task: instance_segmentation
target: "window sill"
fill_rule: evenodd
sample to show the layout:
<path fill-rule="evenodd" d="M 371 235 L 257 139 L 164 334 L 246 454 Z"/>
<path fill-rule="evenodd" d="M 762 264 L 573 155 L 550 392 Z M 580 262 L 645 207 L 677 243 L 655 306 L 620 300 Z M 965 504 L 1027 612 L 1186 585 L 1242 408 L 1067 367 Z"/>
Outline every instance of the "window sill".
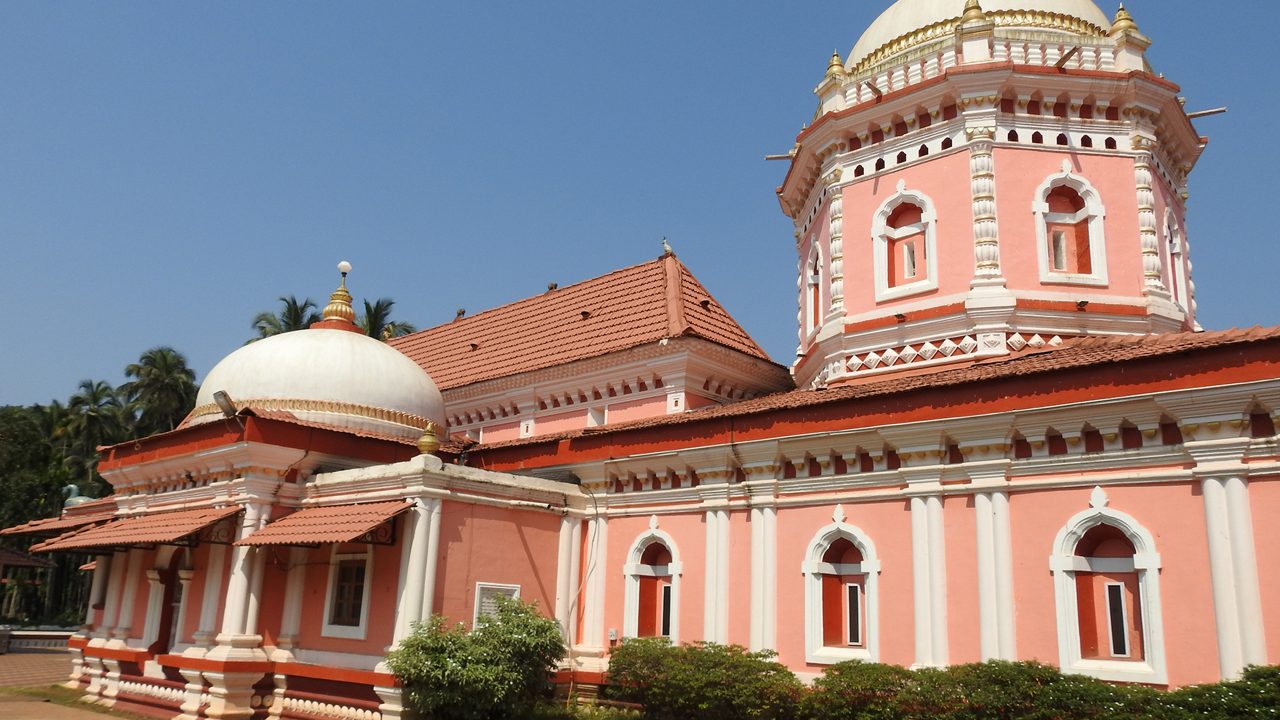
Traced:
<path fill-rule="evenodd" d="M 860 660 L 866 662 L 877 662 L 868 648 L 850 647 L 823 646 L 806 653 L 806 661 L 811 664 L 832 664 L 852 660 Z"/>
<path fill-rule="evenodd" d="M 884 288 L 877 288 L 875 299 L 877 303 L 925 293 L 937 289 L 937 282 L 929 279 L 924 279 L 902 285 Z"/>
<path fill-rule="evenodd" d="M 1159 672 L 1146 661 L 1124 660 L 1080 659 L 1075 661 L 1069 668 L 1063 668 L 1061 672 L 1081 674 L 1105 681 L 1163 685 L 1167 684 L 1167 678 L 1163 672 Z"/>
<path fill-rule="evenodd" d="M 1049 272 L 1041 275 L 1041 282 L 1045 284 L 1107 287 L 1109 283 L 1106 277 L 1092 274 L 1084 274 Z"/>
<path fill-rule="evenodd" d="M 362 640 L 366 639 L 366 629 L 362 626 L 349 626 L 325 624 L 322 628 L 321 633 L 322 637 L 336 638 L 358 640 Z"/>

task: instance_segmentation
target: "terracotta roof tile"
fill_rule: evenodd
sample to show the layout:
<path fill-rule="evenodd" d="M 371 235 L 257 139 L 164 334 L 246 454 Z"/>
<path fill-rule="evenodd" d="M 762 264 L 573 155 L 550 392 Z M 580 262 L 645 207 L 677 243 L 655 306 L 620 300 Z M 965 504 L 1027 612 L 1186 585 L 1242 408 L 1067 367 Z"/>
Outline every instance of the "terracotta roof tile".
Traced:
<path fill-rule="evenodd" d="M 569 438 L 661 426 L 675 425 L 713 418 L 737 417 L 779 410 L 816 406 L 834 402 L 889 395 L 907 392 L 1125 362 L 1254 342 L 1280 339 L 1279 326 L 1203 332 L 1186 332 L 1136 336 L 1090 337 L 1067 341 L 1063 346 L 956 366 L 943 366 L 931 372 L 874 376 L 851 383 L 824 389 L 802 389 L 776 393 L 749 400 L 682 413 L 562 433 L 551 433 L 534 437 L 476 446 L 475 450 L 552 442 Z"/>
<path fill-rule="evenodd" d="M 112 519 L 114 515 L 115 504 L 113 499 L 109 504 L 109 508 L 95 513 L 76 516 L 65 511 L 62 516 L 54 518 L 46 518 L 34 520 L 12 527 L 0 531 L 0 535 L 23 535 L 54 536 L 76 528 L 91 524 L 104 522 Z"/>
<path fill-rule="evenodd" d="M 182 540 L 224 519 L 239 513 L 241 508 L 234 506 L 222 508 L 202 508 L 165 512 L 151 513 L 133 517 L 119 518 L 103 525 L 76 530 L 32 546 L 31 552 L 73 551 L 139 545 L 171 544 Z"/>
<path fill-rule="evenodd" d="M 696 336 L 768 361 L 768 355 L 718 303 L 674 255 L 665 255 L 656 260 L 636 265 L 389 341 L 426 370 L 442 390 L 566 363 L 682 335 Z"/>
<path fill-rule="evenodd" d="M 29 567 L 46 568 L 53 567 L 55 563 L 43 558 L 39 558 L 14 550 L 6 548 L 0 548 L 0 567 Z"/>
<path fill-rule="evenodd" d="M 254 534 L 235 543 L 237 545 L 308 545 L 352 542 L 366 535 L 382 524 L 411 508 L 413 504 L 400 500 L 384 502 L 304 508 L 271 523 Z"/>

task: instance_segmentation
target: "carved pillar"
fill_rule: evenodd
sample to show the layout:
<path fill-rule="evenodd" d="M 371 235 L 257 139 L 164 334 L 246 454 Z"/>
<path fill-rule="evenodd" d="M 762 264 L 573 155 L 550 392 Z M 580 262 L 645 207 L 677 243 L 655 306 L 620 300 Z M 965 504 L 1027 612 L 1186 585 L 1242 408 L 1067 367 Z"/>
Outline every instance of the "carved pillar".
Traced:
<path fill-rule="evenodd" d="M 843 266 L 843 242 L 842 238 L 843 216 L 843 206 L 842 187 L 831 187 L 831 196 L 828 213 L 829 229 L 830 293 L 830 302 L 829 315 L 838 317 L 844 314 Z M 836 169 L 830 177 L 837 183 L 841 173 Z"/>
<path fill-rule="evenodd" d="M 1154 160 L 1150 151 L 1155 147 L 1155 140 L 1135 135 L 1132 142 L 1134 149 L 1141 152 L 1135 160 L 1135 180 L 1137 195 L 1138 215 L 1143 274 L 1144 293 L 1168 300 L 1169 294 L 1163 282 L 1155 208 L 1155 198 L 1153 188 L 1153 168 Z"/>
<path fill-rule="evenodd" d="M 966 132 L 969 139 L 973 222 L 974 232 L 975 272 L 972 287 L 1004 287 L 1006 282 L 1001 272 L 996 210 L 993 150 L 995 127 L 970 128 Z"/>

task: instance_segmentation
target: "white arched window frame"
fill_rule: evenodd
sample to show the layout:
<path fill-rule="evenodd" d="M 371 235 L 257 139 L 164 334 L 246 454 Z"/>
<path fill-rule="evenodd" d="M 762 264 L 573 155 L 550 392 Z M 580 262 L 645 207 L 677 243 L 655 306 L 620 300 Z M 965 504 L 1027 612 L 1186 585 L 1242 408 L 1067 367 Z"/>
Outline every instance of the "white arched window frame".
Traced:
<path fill-rule="evenodd" d="M 1108 500 L 1101 488 L 1094 488 L 1090 508 L 1073 516 L 1055 537 L 1050 563 L 1055 588 L 1056 618 L 1061 672 L 1086 675 L 1112 682 L 1130 682 L 1162 685 L 1167 684 L 1159 582 L 1161 559 L 1156 551 L 1153 535 L 1130 515 L 1107 507 Z M 1082 658 L 1076 583 L 1076 572 L 1114 572 L 1136 572 L 1138 579 L 1144 649 L 1142 661 Z M 1120 530 L 1136 550 L 1129 567 L 1127 558 L 1106 558 L 1097 560 L 1107 562 L 1106 568 L 1090 567 L 1091 559 L 1076 556 L 1075 547 L 1088 531 L 1104 523 Z"/>
<path fill-rule="evenodd" d="M 865 532 L 843 520 L 841 510 L 837 508 L 837 520 L 819 531 L 808 546 L 802 566 L 805 588 L 804 606 L 806 661 L 813 664 L 832 664 L 848 660 L 879 661 L 878 584 L 880 565 L 873 543 Z M 865 605 L 866 638 L 863 647 L 846 647 L 828 646 L 824 644 L 822 596 L 822 576 L 832 574 L 864 575 L 863 601 Z M 838 568 L 823 561 L 824 555 L 833 543 L 841 539 L 849 540 L 862 554 L 862 562 L 853 568 Z"/>
<path fill-rule="evenodd" d="M 1040 278 L 1043 283 L 1105 286 L 1109 284 L 1106 257 L 1106 249 L 1104 231 L 1105 210 L 1097 190 L 1083 177 L 1071 171 L 1069 161 L 1064 161 L 1063 172 L 1050 176 L 1037 189 L 1032 206 L 1037 234 L 1037 250 Z M 1091 273 L 1076 273 L 1053 270 L 1049 254 L 1048 224 L 1052 223 L 1075 224 L 1086 220 L 1089 234 L 1089 256 L 1091 267 Z M 1048 195 L 1058 187 L 1066 187 L 1075 191 L 1083 200 L 1085 207 L 1076 214 L 1049 213 Z"/>
<path fill-rule="evenodd" d="M 654 521 L 650 528 L 633 542 L 628 552 L 625 570 L 623 637 L 637 637 L 640 599 L 640 578 L 652 572 L 650 567 L 640 562 L 645 551 L 654 542 L 663 544 L 671 555 L 671 561 L 666 567 L 666 576 L 670 577 L 671 594 L 670 613 L 670 633 L 668 637 L 673 644 L 679 644 L 680 590 L 682 567 L 679 552 L 674 540 L 669 534 L 657 528 Z"/>
<path fill-rule="evenodd" d="M 899 180 L 895 194 L 883 202 L 873 216 L 872 226 L 873 258 L 876 302 L 880 302 L 926 292 L 937 288 L 936 213 L 932 200 L 920 191 L 906 189 L 905 181 Z M 891 287 L 889 253 L 893 240 L 923 233 L 925 259 L 918 267 L 917 274 L 920 279 Z M 887 222 L 896 209 L 904 204 L 911 204 L 921 208 L 921 222 L 902 228 L 890 228 Z"/>
<path fill-rule="evenodd" d="M 1189 280 L 1185 265 L 1183 232 L 1173 212 L 1166 210 L 1165 232 L 1167 251 L 1167 266 L 1169 270 L 1169 289 L 1174 303 L 1185 310 L 1188 306 L 1187 299 L 1189 295 L 1187 287 Z"/>
<path fill-rule="evenodd" d="M 803 314 L 803 324 L 807 338 L 822 329 L 823 321 L 822 295 L 823 279 L 823 260 L 816 235 L 809 253 L 801 269 L 801 306 Z"/>

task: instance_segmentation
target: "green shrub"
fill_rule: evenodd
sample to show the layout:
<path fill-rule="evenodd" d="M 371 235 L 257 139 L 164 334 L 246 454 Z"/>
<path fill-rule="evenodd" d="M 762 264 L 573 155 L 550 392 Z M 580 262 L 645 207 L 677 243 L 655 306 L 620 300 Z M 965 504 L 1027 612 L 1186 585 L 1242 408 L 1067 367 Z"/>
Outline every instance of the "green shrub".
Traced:
<path fill-rule="evenodd" d="M 500 597 L 495 615 L 481 617 L 473 631 L 469 632 L 461 625 L 449 626 L 438 616 L 416 627 L 387 658 L 388 665 L 406 691 L 406 704 L 427 720 L 497 720 L 528 717 L 533 712 L 535 702 L 547 691 L 551 671 L 564 655 L 565 648 L 557 623 L 539 614 L 534 605 Z"/>
<path fill-rule="evenodd" d="M 803 691 L 801 684 L 791 672 L 773 659 L 777 655 L 771 651 L 749 652 L 741 646 L 710 643 L 697 643 L 676 647 L 661 639 L 630 639 L 612 652 L 609 669 L 610 697 L 644 705 L 644 717 L 654 720 L 683 720 L 697 718 L 714 718 L 718 720 L 787 720 L 796 716 L 798 701 Z"/>
<path fill-rule="evenodd" d="M 1255 720 L 1280 718 L 1280 666 L 1254 667 L 1247 668 L 1239 680 L 1206 685 L 1188 686 L 1164 695 L 1160 700 L 1168 718 L 1195 718 L 1199 720 Z"/>
<path fill-rule="evenodd" d="M 849 661 L 830 666 L 814 682 L 812 691 L 806 694 L 802 702 L 802 716 L 809 720 L 898 720 L 899 712 L 895 702 L 899 694 L 913 678 L 912 672 L 900 666 L 856 661 Z"/>

